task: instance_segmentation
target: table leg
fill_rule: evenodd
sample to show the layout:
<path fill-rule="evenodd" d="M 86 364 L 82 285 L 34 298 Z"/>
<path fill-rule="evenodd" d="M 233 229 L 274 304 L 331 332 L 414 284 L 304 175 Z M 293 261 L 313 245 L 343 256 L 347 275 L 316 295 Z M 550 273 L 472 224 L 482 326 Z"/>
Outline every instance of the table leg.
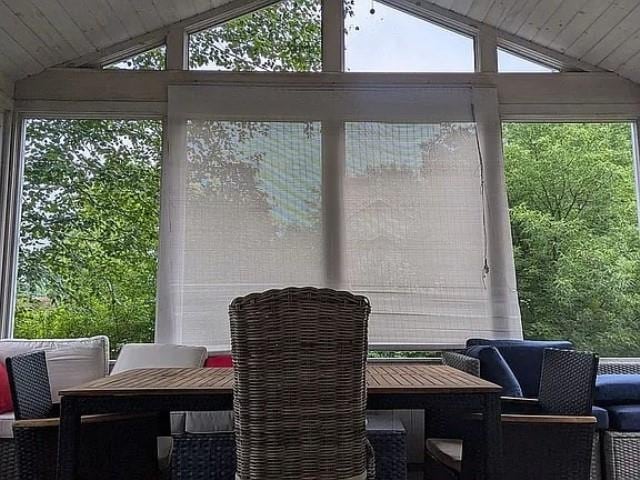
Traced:
<path fill-rule="evenodd" d="M 81 418 L 77 400 L 71 397 L 62 397 L 61 404 L 58 449 L 57 480 L 75 480 L 77 471 L 78 457 L 78 453 L 80 438 Z"/>
<path fill-rule="evenodd" d="M 502 439 L 501 416 L 500 397 L 496 394 L 487 394 L 484 399 L 483 426 L 484 454 L 483 459 L 484 463 L 483 467 L 484 477 L 487 480 L 500 480 L 502 472 Z"/>
<path fill-rule="evenodd" d="M 159 436 L 171 436 L 171 411 L 163 411 L 158 414 L 158 426 Z"/>

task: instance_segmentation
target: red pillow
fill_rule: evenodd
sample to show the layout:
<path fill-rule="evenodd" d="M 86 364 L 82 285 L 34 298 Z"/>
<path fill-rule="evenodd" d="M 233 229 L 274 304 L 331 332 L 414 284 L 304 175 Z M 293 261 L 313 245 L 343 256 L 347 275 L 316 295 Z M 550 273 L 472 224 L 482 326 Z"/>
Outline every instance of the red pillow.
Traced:
<path fill-rule="evenodd" d="M 206 361 L 204 366 L 207 368 L 214 368 L 233 367 L 232 359 L 232 355 L 217 355 L 208 357 Z"/>
<path fill-rule="evenodd" d="M 11 394 L 7 371 L 4 363 L 0 363 L 0 414 L 13 411 L 13 407 Z"/>

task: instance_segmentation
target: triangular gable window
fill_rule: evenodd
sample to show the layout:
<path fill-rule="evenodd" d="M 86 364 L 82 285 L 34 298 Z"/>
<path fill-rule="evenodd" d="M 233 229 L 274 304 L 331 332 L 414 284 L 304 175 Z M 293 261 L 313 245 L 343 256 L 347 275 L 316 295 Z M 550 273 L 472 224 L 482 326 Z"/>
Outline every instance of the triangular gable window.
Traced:
<path fill-rule="evenodd" d="M 191 34 L 189 40 L 189 68 L 193 70 L 240 71 L 320 71 L 322 66 L 321 13 L 321 5 L 319 0 L 284 0 L 284 1 L 234 19 L 224 24 Z"/>
<path fill-rule="evenodd" d="M 346 71 L 359 72 L 474 72 L 474 43 L 472 37 L 442 27 L 380 3 L 363 0 L 354 0 L 349 9 L 345 22 L 346 36 L 345 40 L 346 50 Z"/>
<path fill-rule="evenodd" d="M 166 48 L 164 44 L 145 51 L 106 65 L 102 68 L 109 69 L 138 70 L 162 70 L 166 69 Z"/>
<path fill-rule="evenodd" d="M 525 58 L 519 55 L 515 54 L 503 49 L 498 48 L 498 71 L 505 73 L 516 73 L 520 72 L 539 73 L 547 73 L 558 72 L 558 70 L 551 67 Z"/>

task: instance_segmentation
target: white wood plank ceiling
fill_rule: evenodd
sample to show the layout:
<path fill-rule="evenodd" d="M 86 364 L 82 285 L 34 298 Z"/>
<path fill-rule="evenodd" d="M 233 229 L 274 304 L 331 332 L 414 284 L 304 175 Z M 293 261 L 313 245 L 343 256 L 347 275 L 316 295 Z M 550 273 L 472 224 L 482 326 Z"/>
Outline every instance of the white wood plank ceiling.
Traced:
<path fill-rule="evenodd" d="M 18 79 L 43 70 L 48 67 L 72 60 L 193 16 L 224 4 L 230 0 L 0 0 L 0 72 L 12 79 Z"/>
<path fill-rule="evenodd" d="M 228 3 L 227 0 L 0 0 L 0 72 L 11 79 L 18 79 L 106 48 Z M 422 0 L 431 3 L 553 50 L 640 82 L 640 0 Z"/>
<path fill-rule="evenodd" d="M 609 71 L 613 71 L 640 83 L 640 0 L 431 0 L 432 3 L 532 42 Z"/>

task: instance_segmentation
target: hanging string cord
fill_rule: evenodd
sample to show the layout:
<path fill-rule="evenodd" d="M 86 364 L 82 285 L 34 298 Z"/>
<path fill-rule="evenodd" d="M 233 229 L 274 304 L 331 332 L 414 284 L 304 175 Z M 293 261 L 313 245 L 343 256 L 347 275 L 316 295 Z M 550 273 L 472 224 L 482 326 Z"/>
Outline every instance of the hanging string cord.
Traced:
<path fill-rule="evenodd" d="M 488 244 L 487 240 L 488 236 L 487 217 L 487 204 L 485 194 L 485 182 L 484 161 L 479 140 L 478 127 L 475 111 L 475 106 L 473 102 L 471 104 L 471 113 L 474 124 L 476 143 L 478 154 L 480 170 L 480 187 L 482 202 L 482 218 L 483 240 L 483 260 L 482 277 L 483 285 L 486 289 L 486 279 L 489 273 L 490 269 L 488 261 Z"/>

